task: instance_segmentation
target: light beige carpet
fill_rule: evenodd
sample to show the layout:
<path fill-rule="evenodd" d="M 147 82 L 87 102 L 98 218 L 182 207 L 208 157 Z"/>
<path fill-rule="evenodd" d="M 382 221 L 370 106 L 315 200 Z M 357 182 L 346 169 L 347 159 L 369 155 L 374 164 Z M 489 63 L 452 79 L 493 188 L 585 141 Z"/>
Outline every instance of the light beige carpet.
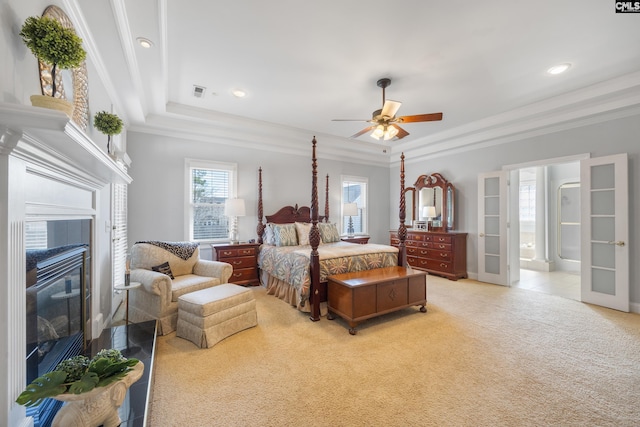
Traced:
<path fill-rule="evenodd" d="M 257 299 L 258 326 L 231 336 L 210 349 L 200 349 L 173 334 L 159 338 L 149 426 L 553 426 L 640 426 L 640 315 L 627 314 L 545 294 L 465 280 L 454 282 L 428 275 L 428 313 L 422 314 L 414 307 L 360 324 L 357 336 L 350 336 L 343 320 L 311 322 L 308 317 L 274 297 L 266 295 L 263 288 L 253 288 Z"/>

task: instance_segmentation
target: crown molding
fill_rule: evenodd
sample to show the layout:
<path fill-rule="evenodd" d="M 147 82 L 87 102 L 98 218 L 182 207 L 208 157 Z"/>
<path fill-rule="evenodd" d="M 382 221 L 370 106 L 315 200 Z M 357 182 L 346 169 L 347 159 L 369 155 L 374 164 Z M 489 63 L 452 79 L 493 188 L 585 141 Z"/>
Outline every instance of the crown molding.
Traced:
<path fill-rule="evenodd" d="M 166 114 L 148 116 L 144 124 L 131 126 L 132 131 L 238 146 L 251 149 L 272 151 L 303 156 L 308 156 L 307 148 L 301 141 L 309 140 L 315 135 L 321 145 L 318 154 L 319 158 L 380 166 L 398 165 L 398 155 L 402 152 L 413 162 L 503 144 L 537 136 L 640 114 L 640 71 L 538 102 L 424 138 L 406 143 L 394 143 L 384 144 L 359 141 L 242 117 L 174 103 L 166 104 Z"/>
<path fill-rule="evenodd" d="M 443 132 L 392 148 L 394 156 L 402 152 L 414 161 L 443 156 L 516 141 L 528 138 L 636 115 L 640 114 L 640 71 L 613 79 L 559 96 L 551 98 Z M 396 166 L 399 161 L 391 161 Z"/>

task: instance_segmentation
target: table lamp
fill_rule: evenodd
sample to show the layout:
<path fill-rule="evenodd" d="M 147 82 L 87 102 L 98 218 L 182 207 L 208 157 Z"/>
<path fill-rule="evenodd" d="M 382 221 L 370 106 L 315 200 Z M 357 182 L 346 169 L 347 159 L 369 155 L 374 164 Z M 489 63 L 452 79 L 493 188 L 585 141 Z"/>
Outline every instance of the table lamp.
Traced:
<path fill-rule="evenodd" d="M 245 203 L 244 199 L 227 199 L 225 205 L 225 209 L 224 211 L 225 215 L 231 219 L 230 234 L 229 233 L 230 242 L 233 244 L 239 244 L 237 225 L 237 218 L 246 215 Z"/>
<path fill-rule="evenodd" d="M 435 206 L 424 206 L 423 209 L 423 215 L 427 220 L 428 225 L 428 229 L 431 229 L 431 225 L 432 221 L 437 215 Z"/>
<path fill-rule="evenodd" d="M 349 216 L 349 220 L 348 227 L 347 231 L 348 237 L 353 237 L 354 233 L 353 223 L 352 216 L 358 216 L 358 208 L 356 203 L 345 203 L 343 206 L 343 216 Z"/>

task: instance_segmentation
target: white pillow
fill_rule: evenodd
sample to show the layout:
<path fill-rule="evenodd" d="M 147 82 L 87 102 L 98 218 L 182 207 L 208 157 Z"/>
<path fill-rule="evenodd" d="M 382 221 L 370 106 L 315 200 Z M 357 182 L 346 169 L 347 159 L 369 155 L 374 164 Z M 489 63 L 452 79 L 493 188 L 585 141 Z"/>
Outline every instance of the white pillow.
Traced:
<path fill-rule="evenodd" d="M 299 245 L 309 245 L 309 235 L 311 228 L 311 223 L 307 223 L 295 222 L 295 225 L 297 233 L 298 241 Z"/>

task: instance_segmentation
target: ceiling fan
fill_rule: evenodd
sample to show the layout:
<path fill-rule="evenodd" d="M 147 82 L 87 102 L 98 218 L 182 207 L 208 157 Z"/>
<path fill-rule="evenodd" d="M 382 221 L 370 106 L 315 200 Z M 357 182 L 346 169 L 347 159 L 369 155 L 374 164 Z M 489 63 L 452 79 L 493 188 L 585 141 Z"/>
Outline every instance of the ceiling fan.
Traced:
<path fill-rule="evenodd" d="M 400 123 L 409 123 L 418 122 L 437 121 L 442 120 L 443 114 L 439 113 L 424 114 L 396 117 L 395 115 L 402 103 L 400 102 L 385 99 L 385 90 L 391 83 L 391 79 L 387 78 L 382 78 L 377 81 L 377 86 L 382 88 L 383 107 L 373 112 L 372 119 L 368 120 L 335 119 L 332 121 L 363 121 L 373 124 L 350 137 L 351 138 L 356 138 L 367 132 L 372 131 L 371 136 L 376 139 L 393 140 L 399 140 L 410 134 L 399 126 Z"/>

